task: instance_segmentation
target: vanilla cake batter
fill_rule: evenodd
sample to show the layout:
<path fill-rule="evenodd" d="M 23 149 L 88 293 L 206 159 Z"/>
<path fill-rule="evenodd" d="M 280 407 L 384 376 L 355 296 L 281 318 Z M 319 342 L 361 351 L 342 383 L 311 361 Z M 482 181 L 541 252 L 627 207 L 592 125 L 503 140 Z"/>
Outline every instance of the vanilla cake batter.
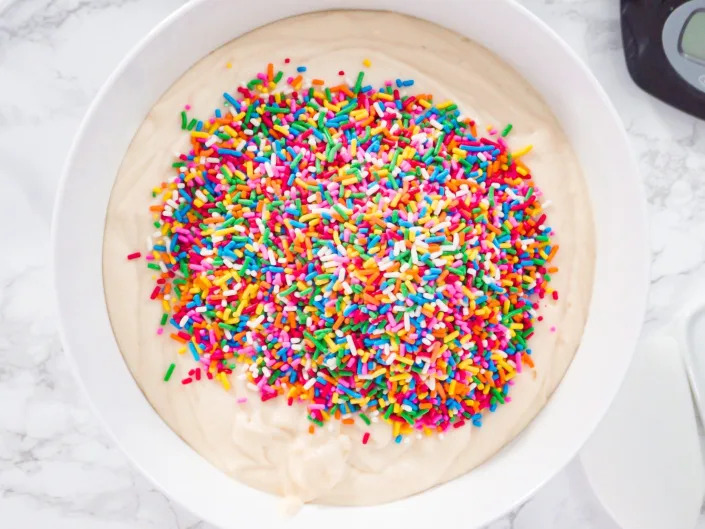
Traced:
<path fill-rule="evenodd" d="M 212 464 L 246 484 L 287 497 L 294 504 L 301 502 L 361 505 L 387 501 L 417 493 L 470 471 L 514 438 L 537 415 L 562 378 L 580 342 L 593 286 L 594 236 L 588 194 L 576 156 L 548 106 L 517 72 L 489 51 L 455 33 L 424 21 L 396 14 L 340 11 L 314 14 L 288 19 L 257 29 L 219 48 L 192 67 L 156 103 L 137 133 L 119 170 L 107 212 L 103 257 L 105 296 L 115 336 L 130 370 L 151 404 L 172 429 Z M 165 367 L 176 361 L 175 379 L 183 377 L 194 366 L 191 356 L 175 354 L 178 344 L 154 332 L 162 313 L 160 304 L 148 300 L 154 281 L 142 263 L 125 262 L 125 255 L 142 248 L 153 229 L 149 206 L 154 202 L 149 191 L 170 177 L 175 154 L 188 150 L 188 135 L 178 127 L 178 115 L 186 102 L 194 115 L 208 116 L 222 98 L 222 93 L 250 79 L 265 63 L 290 56 L 289 75 L 296 65 L 306 65 L 311 76 L 337 83 L 339 70 L 358 72 L 363 58 L 370 58 L 372 66 L 365 69 L 366 81 L 376 86 L 398 77 L 415 80 L 414 90 L 433 94 L 438 100 L 451 99 L 467 115 L 478 121 L 479 126 L 513 124 L 511 146 L 535 145 L 526 159 L 537 185 L 552 204 L 546 208 L 560 248 L 554 264 L 560 268 L 551 283 L 562 294 L 559 302 L 541 302 L 543 319 L 531 340 L 535 370 L 521 373 L 511 391 L 512 402 L 485 416 L 482 429 L 467 425 L 446 433 L 394 443 L 388 423 L 344 425 L 334 420 L 310 435 L 304 405 L 287 406 L 285 397 L 264 402 L 236 376 L 230 377 L 234 388 L 228 393 L 217 383 L 185 385 L 163 382 Z M 359 443 L 364 430 L 372 432 L 368 445 Z M 247 404 L 235 404 L 239 396 L 249 396 Z"/>

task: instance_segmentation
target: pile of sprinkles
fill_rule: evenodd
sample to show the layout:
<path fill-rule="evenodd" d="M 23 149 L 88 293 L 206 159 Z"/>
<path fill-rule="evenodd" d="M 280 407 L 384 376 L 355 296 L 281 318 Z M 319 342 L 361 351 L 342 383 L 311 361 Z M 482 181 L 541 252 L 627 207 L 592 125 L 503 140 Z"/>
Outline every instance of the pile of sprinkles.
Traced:
<path fill-rule="evenodd" d="M 505 139 L 512 127 L 479 135 L 474 121 L 463 117 L 453 101 L 435 103 L 431 94 L 402 94 L 413 87 L 413 81 L 397 79 L 377 89 L 365 84 L 362 71 L 354 82 L 328 86 L 316 79 L 303 89 L 302 65 L 283 90 L 277 88 L 285 75 L 270 66 L 234 94 L 224 93 L 225 104 L 204 122 L 181 113 L 181 126 L 190 136 L 191 148 L 173 164 L 175 174 L 153 192 L 159 203 L 151 207 L 157 231 L 150 239 L 146 265 L 158 274 L 150 297 L 163 303 L 161 325 L 172 324 L 171 338 L 183 343 L 180 352 L 192 354 L 195 365 L 182 384 L 213 378 L 230 390 L 229 378 L 239 365 L 262 401 L 278 397 L 305 404 L 312 431 L 333 417 L 347 424 L 382 419 L 390 423 L 395 441 L 413 432 L 430 434 L 469 424 L 481 427 L 483 412 L 510 401 L 509 389 L 523 365 L 532 367 L 530 343 L 540 298 L 559 298 L 550 287 L 551 261 L 557 250 L 529 169 L 518 159 L 531 148 L 511 154 Z M 169 365 L 163 380 L 170 380 L 175 364 Z"/>

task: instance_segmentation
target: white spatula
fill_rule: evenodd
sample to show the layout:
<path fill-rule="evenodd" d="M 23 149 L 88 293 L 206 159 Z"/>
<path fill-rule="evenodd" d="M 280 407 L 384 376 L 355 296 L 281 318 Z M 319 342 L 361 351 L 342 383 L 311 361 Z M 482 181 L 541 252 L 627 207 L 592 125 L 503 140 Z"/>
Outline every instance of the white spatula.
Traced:
<path fill-rule="evenodd" d="M 699 515 L 705 487 L 705 476 L 690 388 L 679 348 L 690 345 L 687 336 L 681 336 L 682 328 L 676 325 L 678 339 L 667 333 L 653 335 L 642 340 L 631 368 L 621 390 L 609 412 L 579 455 L 589 481 L 598 497 L 615 521 L 624 529 L 693 529 Z M 700 355 L 705 355 L 705 343 L 701 343 Z"/>

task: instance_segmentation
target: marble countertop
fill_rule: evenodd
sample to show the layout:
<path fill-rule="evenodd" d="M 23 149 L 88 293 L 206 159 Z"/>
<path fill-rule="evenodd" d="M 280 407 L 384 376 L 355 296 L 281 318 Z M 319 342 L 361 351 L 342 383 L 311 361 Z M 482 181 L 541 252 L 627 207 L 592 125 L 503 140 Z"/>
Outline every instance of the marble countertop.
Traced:
<path fill-rule="evenodd" d="M 96 91 L 123 56 L 151 27 L 182 4 L 184 0 L 0 0 L 0 190 L 0 239 L 3 247 L 0 262 L 0 403 L 0 519 L 6 527 L 72 529 L 212 528 L 166 498 L 133 468 L 105 434 L 71 376 L 59 342 L 51 298 L 48 249 L 51 213 L 61 165 L 81 118 Z M 705 124 L 655 101 L 636 88 L 628 77 L 622 54 L 617 0 L 520 0 L 548 23 L 584 58 L 612 98 L 629 133 L 646 184 L 651 222 L 653 261 L 647 328 L 664 324 L 694 283 L 705 284 Z M 520 508 L 487 529 L 617 529 L 593 495 L 576 460 Z M 705 529 L 705 517 L 701 517 L 698 529 Z"/>

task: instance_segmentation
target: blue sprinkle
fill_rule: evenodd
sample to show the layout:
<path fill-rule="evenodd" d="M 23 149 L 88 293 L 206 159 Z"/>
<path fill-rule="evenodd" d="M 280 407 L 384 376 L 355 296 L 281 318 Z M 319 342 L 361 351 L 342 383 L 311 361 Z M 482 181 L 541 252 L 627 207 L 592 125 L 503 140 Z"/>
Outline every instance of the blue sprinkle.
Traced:
<path fill-rule="evenodd" d="M 241 152 L 233 149 L 219 148 L 218 150 L 218 154 L 223 155 L 228 155 L 237 157 L 241 157 L 243 156 Z"/>
<path fill-rule="evenodd" d="M 189 342 L 189 348 L 195 361 L 200 361 L 200 356 L 196 348 L 193 343 L 194 342 Z"/>
<path fill-rule="evenodd" d="M 239 112 L 241 107 L 239 102 L 229 94 L 227 92 L 223 92 L 223 97 Z M 217 109 L 216 113 L 219 112 Z"/>

